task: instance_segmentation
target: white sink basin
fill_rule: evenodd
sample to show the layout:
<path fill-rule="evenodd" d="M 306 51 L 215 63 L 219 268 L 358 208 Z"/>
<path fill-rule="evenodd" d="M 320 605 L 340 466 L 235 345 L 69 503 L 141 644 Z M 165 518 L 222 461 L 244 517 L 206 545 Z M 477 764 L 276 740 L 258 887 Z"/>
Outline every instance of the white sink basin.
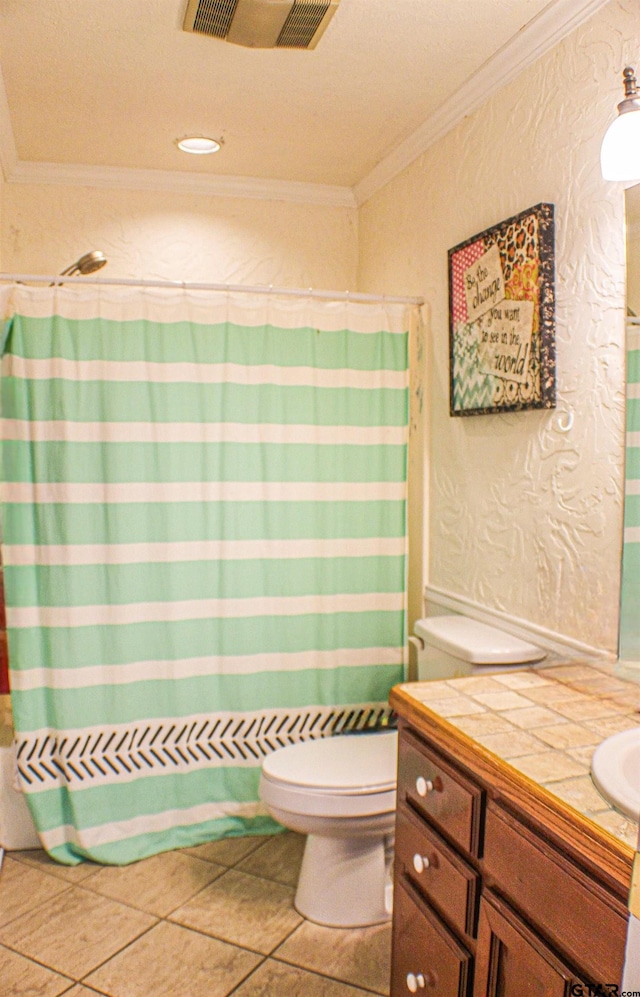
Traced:
<path fill-rule="evenodd" d="M 594 753 L 591 764 L 591 774 L 593 782 L 600 793 L 612 806 L 635 821 L 640 823 L 640 726 L 611 736 L 599 745 Z"/>

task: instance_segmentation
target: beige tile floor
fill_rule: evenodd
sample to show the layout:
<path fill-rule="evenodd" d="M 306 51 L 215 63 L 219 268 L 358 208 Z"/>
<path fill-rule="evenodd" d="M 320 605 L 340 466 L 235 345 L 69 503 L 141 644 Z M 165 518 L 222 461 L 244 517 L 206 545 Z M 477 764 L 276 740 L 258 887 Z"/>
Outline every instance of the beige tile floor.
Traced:
<path fill-rule="evenodd" d="M 55 864 L 41 851 L 8 852 L 0 872 L 0 993 L 6 997 L 96 997 L 290 997 L 386 997 L 389 993 L 390 925 L 353 930 L 323 928 L 303 919 L 293 908 L 294 889 L 305 839 L 287 832 L 278 836 L 232 839 L 159 855 L 126 867 L 102 867 L 88 863 L 72 868 Z"/>

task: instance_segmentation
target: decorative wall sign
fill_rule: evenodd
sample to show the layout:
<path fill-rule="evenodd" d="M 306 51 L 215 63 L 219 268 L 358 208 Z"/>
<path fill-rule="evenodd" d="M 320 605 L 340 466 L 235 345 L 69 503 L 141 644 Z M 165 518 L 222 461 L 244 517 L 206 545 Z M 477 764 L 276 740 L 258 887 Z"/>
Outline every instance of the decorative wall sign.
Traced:
<path fill-rule="evenodd" d="M 450 415 L 466 415 L 512 411 L 534 408 L 553 408 L 555 403 L 554 209 L 552 204 L 541 203 L 469 239 L 449 251 L 450 347 Z"/>

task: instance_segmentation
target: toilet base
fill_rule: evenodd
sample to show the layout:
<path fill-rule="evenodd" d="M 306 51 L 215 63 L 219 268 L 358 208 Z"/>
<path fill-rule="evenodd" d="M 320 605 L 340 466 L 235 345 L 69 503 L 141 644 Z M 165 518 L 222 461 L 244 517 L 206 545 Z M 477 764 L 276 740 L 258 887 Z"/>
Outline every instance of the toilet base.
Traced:
<path fill-rule="evenodd" d="M 391 867 L 394 836 L 330 837 L 309 833 L 307 840 L 294 903 L 296 910 L 307 919 L 324 926 L 350 928 L 368 926 L 386 922 L 391 918 Z"/>

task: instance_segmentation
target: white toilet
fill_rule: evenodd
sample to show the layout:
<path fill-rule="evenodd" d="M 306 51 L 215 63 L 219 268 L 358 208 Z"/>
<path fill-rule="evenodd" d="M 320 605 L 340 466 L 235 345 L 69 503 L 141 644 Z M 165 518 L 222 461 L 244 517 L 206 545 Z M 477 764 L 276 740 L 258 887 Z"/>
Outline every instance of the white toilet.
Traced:
<path fill-rule="evenodd" d="M 527 668 L 545 658 L 545 652 L 536 646 L 494 627 L 461 615 L 448 615 L 427 617 L 416 621 L 414 625 L 415 638 L 409 638 L 417 648 L 418 680 L 444 680 L 452 678 Z"/>
<path fill-rule="evenodd" d="M 306 918 L 320 924 L 337 927 L 355 927 L 375 924 L 388 920 L 391 914 L 391 868 L 396 801 L 397 733 L 385 732 L 349 734 L 302 742 L 277 750 L 264 760 L 260 782 L 260 795 L 272 817 L 289 829 L 308 835 L 295 898 L 295 908 Z"/>
<path fill-rule="evenodd" d="M 296 909 L 312 922 L 335 927 L 355 927 L 375 924 L 390 919 L 392 903 L 391 870 L 396 801 L 397 737 L 395 731 L 337 736 L 302 742 L 276 750 L 263 763 L 259 793 L 271 816 L 287 828 L 308 835 L 295 900 Z M 449 615 L 416 621 L 414 642 L 418 644 L 418 679 L 442 679 L 529 666 L 546 656 L 539 648 L 499 630 L 462 616 Z"/>

